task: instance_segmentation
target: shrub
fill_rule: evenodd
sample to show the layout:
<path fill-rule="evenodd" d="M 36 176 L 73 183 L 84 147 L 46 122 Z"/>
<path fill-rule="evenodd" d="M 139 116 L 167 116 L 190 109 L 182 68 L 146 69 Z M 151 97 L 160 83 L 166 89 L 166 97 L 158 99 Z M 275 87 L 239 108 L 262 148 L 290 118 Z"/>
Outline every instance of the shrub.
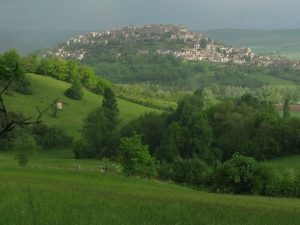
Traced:
<path fill-rule="evenodd" d="M 82 99 L 84 94 L 82 90 L 82 86 L 81 82 L 77 79 L 76 78 L 73 82 L 71 87 L 65 91 L 65 95 L 70 98 L 76 100 L 80 100 Z"/>
<path fill-rule="evenodd" d="M 159 177 L 162 179 L 167 180 L 171 180 L 177 183 L 181 184 L 185 184 L 196 187 L 203 187 L 207 185 L 210 176 L 212 172 L 211 168 L 207 165 L 207 163 L 199 159 L 195 158 L 193 159 L 178 159 L 174 162 L 170 164 L 162 164 L 159 169 Z"/>
<path fill-rule="evenodd" d="M 74 146 L 73 152 L 74 152 L 76 160 L 77 159 L 88 158 L 92 158 L 94 157 L 94 153 L 92 152 L 90 147 L 88 145 L 85 140 L 81 139 L 82 140 L 77 141 Z"/>
<path fill-rule="evenodd" d="M 17 158 L 20 165 L 24 166 L 28 163 L 30 155 L 37 149 L 37 145 L 35 140 L 33 136 L 29 134 L 26 130 L 18 130 L 16 137 L 13 139 L 12 148 L 16 153 L 16 158 Z"/>
<path fill-rule="evenodd" d="M 70 137 L 61 129 L 53 127 L 49 127 L 43 124 L 39 124 L 41 125 L 37 125 L 32 128 L 32 132 L 38 144 L 45 149 L 53 149 L 63 147 L 69 147 L 71 146 L 73 141 L 72 137 Z"/>
<path fill-rule="evenodd" d="M 255 159 L 251 157 L 247 157 L 237 154 L 234 154 L 232 159 L 226 161 L 218 166 L 217 167 L 214 174 L 214 185 L 213 189 L 218 192 L 230 193 L 239 194 L 255 194 L 262 193 L 265 185 L 263 180 L 266 178 L 265 169 L 259 165 Z"/>
<path fill-rule="evenodd" d="M 15 86 L 15 90 L 20 93 L 23 94 L 28 95 L 32 94 L 31 84 L 29 79 L 26 77 L 25 77 L 21 79 L 16 82 Z"/>
<path fill-rule="evenodd" d="M 141 136 L 136 134 L 131 137 L 126 137 L 121 139 L 121 143 L 119 148 L 120 152 L 121 160 L 122 166 L 123 164 L 125 174 L 129 175 L 145 177 L 153 177 L 157 175 L 156 160 L 149 154 L 148 147 L 147 145 L 143 145 L 141 140 Z"/>
<path fill-rule="evenodd" d="M 283 176 L 279 177 L 266 185 L 266 191 L 265 195 L 269 196 L 278 197 L 300 197 L 300 176 L 296 177 L 294 174 L 294 172 L 290 170 L 286 170 L 285 172 L 284 170 Z"/>

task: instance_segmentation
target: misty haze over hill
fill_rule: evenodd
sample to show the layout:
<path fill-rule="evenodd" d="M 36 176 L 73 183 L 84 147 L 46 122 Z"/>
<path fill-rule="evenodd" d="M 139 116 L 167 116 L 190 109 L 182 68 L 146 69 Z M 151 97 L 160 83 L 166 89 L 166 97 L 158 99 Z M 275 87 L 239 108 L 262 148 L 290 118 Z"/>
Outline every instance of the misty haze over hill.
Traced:
<path fill-rule="evenodd" d="M 6 29 L 2 29 L 0 33 L 0 52 L 6 51 L 10 49 L 16 49 L 23 55 L 30 53 L 39 49 L 49 48 L 55 46 L 59 43 L 65 41 L 71 37 L 80 34 L 84 31 L 74 31 L 62 30 L 58 31 L 52 30 L 47 31 L 37 30 L 22 30 Z"/>

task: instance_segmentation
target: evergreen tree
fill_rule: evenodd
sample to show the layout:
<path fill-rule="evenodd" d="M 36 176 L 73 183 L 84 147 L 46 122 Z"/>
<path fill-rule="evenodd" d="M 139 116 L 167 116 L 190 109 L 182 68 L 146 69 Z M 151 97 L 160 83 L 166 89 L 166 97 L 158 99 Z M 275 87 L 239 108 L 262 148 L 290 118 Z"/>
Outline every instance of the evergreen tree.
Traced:
<path fill-rule="evenodd" d="M 85 120 L 82 132 L 82 141 L 78 143 L 80 145 L 75 147 L 74 151 L 77 157 L 86 158 L 111 158 L 116 156 L 119 142 L 119 134 L 117 129 L 118 121 L 119 110 L 115 96 L 111 89 L 106 89 L 104 95 L 102 106 L 91 112 Z M 83 147 L 82 143 L 84 143 L 84 149 L 80 149 L 80 147 Z"/>
<path fill-rule="evenodd" d="M 77 78 L 75 78 L 72 83 L 72 86 L 68 89 L 65 91 L 65 95 L 69 97 L 70 98 L 77 100 L 81 100 L 82 99 L 84 94 L 82 90 L 82 85 L 79 79 Z"/>
<path fill-rule="evenodd" d="M 118 123 L 119 109 L 115 95 L 111 88 L 106 88 L 104 92 L 104 98 L 102 104 L 102 105 L 104 112 L 105 117 L 107 118 L 111 125 L 111 130 L 115 129 Z"/>

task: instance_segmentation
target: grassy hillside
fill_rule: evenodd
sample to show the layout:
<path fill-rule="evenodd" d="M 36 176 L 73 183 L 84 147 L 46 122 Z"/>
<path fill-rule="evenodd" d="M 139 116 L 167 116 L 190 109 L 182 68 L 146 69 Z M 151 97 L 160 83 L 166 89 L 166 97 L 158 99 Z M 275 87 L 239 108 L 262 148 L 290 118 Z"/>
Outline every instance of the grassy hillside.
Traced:
<path fill-rule="evenodd" d="M 12 93 L 12 95 L 7 95 L 6 98 L 8 109 L 12 111 L 21 112 L 26 116 L 35 116 L 37 113 L 36 107 L 39 106 L 42 108 L 48 105 L 58 97 L 63 103 L 63 109 L 59 112 L 56 118 L 52 117 L 52 113 L 51 110 L 44 115 L 43 119 L 46 124 L 53 126 L 60 127 L 66 130 L 68 134 L 77 137 L 82 126 L 84 118 L 88 115 L 89 112 L 102 104 L 102 97 L 92 93 L 85 89 L 84 92 L 84 96 L 82 101 L 73 100 L 64 96 L 64 91 L 71 85 L 68 83 L 59 81 L 49 77 L 31 74 L 28 74 L 31 80 L 33 93 L 32 95 L 24 95 L 16 93 Z M 122 100 L 117 100 L 120 108 L 120 116 L 123 123 L 133 119 L 146 112 L 155 111 L 154 109 L 132 103 Z"/>
<path fill-rule="evenodd" d="M 209 37 L 221 43 L 222 43 L 238 47 L 250 47 L 255 52 L 265 54 L 270 54 L 274 51 L 278 52 L 283 55 L 291 59 L 300 59 L 300 30 L 275 30 L 271 31 L 265 30 L 253 30 L 231 29 L 221 29 L 217 30 L 211 30 L 205 32 Z"/>
<path fill-rule="evenodd" d="M 148 181 L 142 179 L 103 175 L 95 172 L 98 161 L 73 160 L 74 164 L 81 164 L 85 168 L 91 168 L 86 170 L 77 171 L 71 168 L 57 166 L 60 160 L 69 166 L 71 162 L 68 153 L 56 154 L 47 155 L 48 160 L 40 155 L 36 158 L 25 168 L 20 168 L 14 161 L 13 156 L 0 154 L 0 212 L 1 224 L 10 225 L 21 224 L 25 225 L 34 224 L 42 225 L 47 224 L 82 225 L 104 224 L 127 225 L 146 225 L 150 224 L 161 225 L 173 224 L 192 225 L 242 225 L 297 225 L 300 219 L 300 199 L 280 199 L 249 196 L 239 196 L 212 194 L 194 190 L 172 184 L 163 183 L 156 181 Z"/>
<path fill-rule="evenodd" d="M 268 85 L 295 85 L 295 83 L 291 81 L 287 80 L 286 80 L 272 76 L 268 75 L 260 74 L 256 74 L 258 75 L 251 75 L 254 77 L 258 80 Z"/>
<path fill-rule="evenodd" d="M 291 156 L 283 157 L 273 161 L 274 165 L 276 165 L 281 171 L 284 170 L 289 169 L 293 169 L 295 173 L 295 174 L 300 175 L 300 155 L 293 155 L 295 156 Z"/>

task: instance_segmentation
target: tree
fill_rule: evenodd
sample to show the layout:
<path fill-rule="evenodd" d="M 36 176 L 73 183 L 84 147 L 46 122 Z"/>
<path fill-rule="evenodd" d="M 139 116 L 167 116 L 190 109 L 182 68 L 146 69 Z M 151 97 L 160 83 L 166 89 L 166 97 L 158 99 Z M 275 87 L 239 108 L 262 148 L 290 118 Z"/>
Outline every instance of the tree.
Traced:
<path fill-rule="evenodd" d="M 100 107 L 90 113 L 84 121 L 84 125 L 82 131 L 82 139 L 87 143 L 88 148 L 86 148 L 88 152 L 83 158 L 111 158 L 117 155 L 117 149 L 119 140 L 118 135 L 116 128 L 112 129 L 111 122 L 107 117 L 103 107 Z"/>
<path fill-rule="evenodd" d="M 192 96 L 189 95 L 185 96 L 179 100 L 177 108 L 174 114 L 174 119 L 179 122 L 179 124 L 184 126 L 190 123 L 191 118 L 193 113 L 202 111 L 204 105 L 203 90 L 197 89 Z"/>
<path fill-rule="evenodd" d="M 106 89 L 104 97 L 102 104 L 102 106 L 92 111 L 84 121 L 84 125 L 82 131 L 82 141 L 77 143 L 84 147 L 85 151 L 81 151 L 76 145 L 74 151 L 76 156 L 81 156 L 84 158 L 111 158 L 117 156 L 117 150 L 119 143 L 119 133 L 117 129 L 118 121 L 119 110 L 115 96 L 111 89 Z"/>
<path fill-rule="evenodd" d="M 157 150 L 156 155 L 157 157 L 161 162 L 164 161 L 169 163 L 174 161 L 176 158 L 180 156 L 180 150 L 182 149 L 184 142 L 184 130 L 178 123 L 174 122 L 168 126 L 168 127 L 164 133 L 161 141 L 161 145 Z"/>
<path fill-rule="evenodd" d="M 22 58 L 21 62 L 25 72 L 32 73 L 36 73 L 38 72 L 38 68 L 41 62 L 41 60 L 38 55 L 34 54 L 31 54 L 27 56 L 23 58 Z"/>
<path fill-rule="evenodd" d="M 212 140 L 213 136 L 212 135 L 212 129 L 208 122 L 206 115 L 204 113 L 196 112 L 191 115 L 191 119 L 190 122 L 186 128 L 186 135 L 183 149 L 181 151 L 181 156 L 184 158 L 190 158 L 197 157 L 203 160 L 208 161 L 212 161 L 214 158 L 211 148 Z"/>
<path fill-rule="evenodd" d="M 284 119 L 288 119 L 290 116 L 290 111 L 289 106 L 290 108 L 289 103 L 289 99 L 285 99 L 283 109 L 283 117 Z"/>
<path fill-rule="evenodd" d="M 130 137 L 126 137 L 121 139 L 121 143 L 119 148 L 121 157 L 121 162 L 123 166 L 125 174 L 129 175 L 130 176 L 153 177 L 157 175 L 156 162 L 154 158 L 149 154 L 148 147 L 147 145 L 143 145 L 141 140 L 141 136 L 136 134 L 134 136 Z"/>
<path fill-rule="evenodd" d="M 142 139 L 142 143 L 149 146 L 149 150 L 151 155 L 154 156 L 157 149 L 161 146 L 161 142 L 164 132 L 167 127 L 166 119 L 166 115 L 155 112 L 149 112 L 130 122 L 123 127 L 121 131 L 121 136 L 126 137 L 130 137 L 134 135 L 134 134 L 138 134 L 141 135 Z"/>
<path fill-rule="evenodd" d="M 21 63 L 21 58 L 17 51 L 14 49 L 8 51 L 3 54 L 3 59 L 6 71 L 10 74 L 10 77 L 14 75 L 15 75 L 15 71 L 17 63 L 19 66 Z"/>
<path fill-rule="evenodd" d="M 207 46 L 208 42 L 206 38 L 202 38 L 204 39 L 201 39 L 200 43 L 200 47 L 203 49 L 205 49 Z"/>
<path fill-rule="evenodd" d="M 109 122 L 111 127 L 110 126 L 111 130 L 115 129 L 118 123 L 119 109 L 115 95 L 111 88 L 106 88 L 104 94 L 104 98 L 102 104 L 102 106 L 105 116 Z"/>
<path fill-rule="evenodd" d="M 243 156 L 235 153 L 231 159 L 218 166 L 216 170 L 214 175 L 215 189 L 218 191 L 227 193 L 244 194 L 250 193 L 253 194 L 261 193 L 262 187 L 259 182 L 262 182 L 261 175 L 263 174 L 259 165 L 254 158 L 248 157 Z"/>
<path fill-rule="evenodd" d="M 72 86 L 65 91 L 65 95 L 75 100 L 80 100 L 82 99 L 84 94 L 82 89 L 82 85 L 79 79 L 78 78 L 74 78 L 73 83 L 72 81 Z"/>
<path fill-rule="evenodd" d="M 0 116 L 1 120 L 0 129 L 0 136 L 1 136 L 13 130 L 17 127 L 21 127 L 34 124 L 39 124 L 42 122 L 41 119 L 44 113 L 46 112 L 55 104 L 57 100 L 56 100 L 45 108 L 44 109 L 40 109 L 40 107 L 37 107 L 38 114 L 36 118 L 37 119 L 33 121 L 31 117 L 19 119 L 12 118 L 8 115 L 11 113 L 7 110 L 4 98 L 3 96 L 16 79 L 17 79 L 18 75 L 18 63 L 17 65 L 16 63 L 15 68 L 13 75 L 4 86 L 0 92 Z"/>

